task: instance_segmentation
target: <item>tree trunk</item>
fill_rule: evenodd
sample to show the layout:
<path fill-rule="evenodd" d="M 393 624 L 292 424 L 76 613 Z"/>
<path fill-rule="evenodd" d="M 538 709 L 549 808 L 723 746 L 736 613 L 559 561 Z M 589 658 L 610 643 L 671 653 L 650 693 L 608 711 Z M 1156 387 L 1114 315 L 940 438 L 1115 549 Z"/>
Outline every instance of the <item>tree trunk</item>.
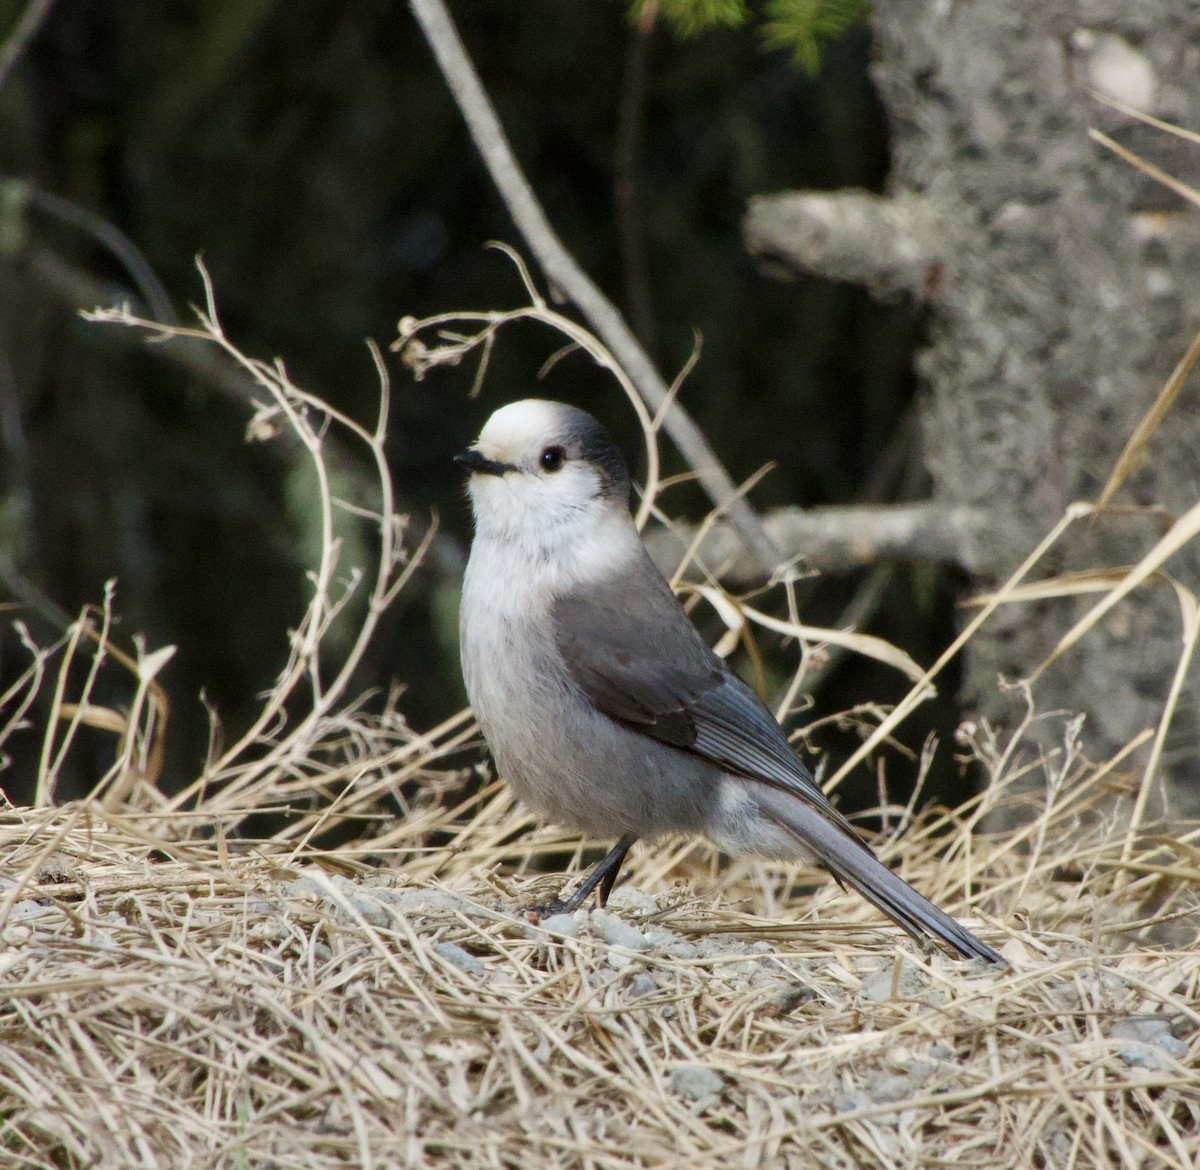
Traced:
<path fill-rule="evenodd" d="M 1098 101 L 1092 89 L 1183 127 L 1200 126 L 1200 5 L 1183 0 L 1118 3 L 1101 0 L 889 0 L 875 5 L 876 83 L 891 120 L 894 154 L 890 196 L 793 194 L 759 200 L 746 219 L 748 246 L 813 272 L 911 296 L 925 313 L 925 346 L 917 358 L 922 387 L 923 455 L 938 503 L 987 517 L 961 549 L 961 560 L 979 590 L 1002 583 L 1076 500 L 1096 500 L 1126 442 L 1200 327 L 1200 212 L 1088 137 L 1093 126 L 1182 180 L 1200 187 L 1200 146 L 1152 129 Z M 1181 651 L 1179 605 L 1171 588 L 1150 585 L 1136 592 L 1039 679 L 1034 692 L 1038 710 L 1082 711 L 1090 754 L 1108 754 L 1159 719 Z M 1159 506 L 1175 517 L 1200 500 L 1200 415 L 1192 385 L 1151 440 L 1145 461 L 1112 501 L 1127 510 L 1076 524 L 1033 576 L 1133 564 L 1163 535 L 1165 517 L 1130 505 Z M 983 717 L 1012 724 L 1013 696 L 996 682 L 1028 676 L 1097 595 L 1003 607 L 970 644 L 964 677 L 965 704 Z M 1194 669 L 1174 720 L 1170 792 L 1174 812 L 1200 813 L 1196 773 L 1197 695 Z M 1187 588 L 1200 589 L 1197 549 L 1189 545 L 1167 567 Z"/>

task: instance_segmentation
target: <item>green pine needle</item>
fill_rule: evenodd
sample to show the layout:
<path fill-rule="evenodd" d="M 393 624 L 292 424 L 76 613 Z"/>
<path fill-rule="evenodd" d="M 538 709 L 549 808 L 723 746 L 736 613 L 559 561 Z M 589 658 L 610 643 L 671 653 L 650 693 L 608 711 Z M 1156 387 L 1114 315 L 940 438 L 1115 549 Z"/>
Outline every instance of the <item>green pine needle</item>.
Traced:
<path fill-rule="evenodd" d="M 746 0 L 659 0 L 659 9 L 664 19 L 679 36 L 686 37 L 717 27 L 737 27 L 745 22 L 749 14 Z M 635 0 L 631 8 L 631 18 L 636 21 L 646 0 Z"/>
<path fill-rule="evenodd" d="M 866 20 L 870 11 L 869 0 L 769 0 L 767 7 L 768 19 L 761 31 L 766 47 L 789 49 L 797 67 L 814 76 L 820 69 L 823 42 L 839 38 L 852 28 Z"/>

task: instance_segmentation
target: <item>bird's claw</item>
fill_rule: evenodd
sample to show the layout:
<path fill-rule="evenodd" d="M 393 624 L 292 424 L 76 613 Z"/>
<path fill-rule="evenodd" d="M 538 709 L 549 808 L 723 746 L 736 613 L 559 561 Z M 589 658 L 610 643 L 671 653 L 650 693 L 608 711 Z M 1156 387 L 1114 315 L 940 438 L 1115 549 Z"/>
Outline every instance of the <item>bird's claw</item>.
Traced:
<path fill-rule="evenodd" d="M 570 902 L 556 898 L 549 902 L 527 907 L 522 911 L 522 915 L 533 925 L 539 924 L 542 919 L 562 914 L 572 914 L 578 907 Z"/>

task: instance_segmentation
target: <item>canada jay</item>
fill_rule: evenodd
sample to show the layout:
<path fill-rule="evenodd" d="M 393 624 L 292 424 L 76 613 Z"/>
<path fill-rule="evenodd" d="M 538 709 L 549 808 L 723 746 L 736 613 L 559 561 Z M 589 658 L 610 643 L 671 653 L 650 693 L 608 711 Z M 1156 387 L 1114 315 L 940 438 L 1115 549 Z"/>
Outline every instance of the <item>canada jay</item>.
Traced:
<path fill-rule="evenodd" d="M 576 910 L 594 889 L 602 906 L 634 841 L 671 834 L 701 834 L 728 853 L 817 861 L 917 938 L 932 936 L 964 956 L 1004 962 L 997 953 L 886 868 L 824 796 L 765 706 L 706 644 L 644 549 L 629 510 L 630 479 L 622 456 L 600 424 L 583 410 L 544 400 L 524 400 L 494 412 L 474 445 L 456 458 L 468 472 L 475 528 L 461 605 L 462 666 L 470 700 L 498 767 L 520 797 L 550 819 L 619 842 L 561 909 Z"/>

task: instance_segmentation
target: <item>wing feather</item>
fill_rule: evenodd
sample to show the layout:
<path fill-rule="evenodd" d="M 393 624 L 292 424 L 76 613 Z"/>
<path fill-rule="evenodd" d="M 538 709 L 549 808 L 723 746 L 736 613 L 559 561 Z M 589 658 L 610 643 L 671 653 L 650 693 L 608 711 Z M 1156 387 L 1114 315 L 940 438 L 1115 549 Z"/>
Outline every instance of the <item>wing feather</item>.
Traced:
<path fill-rule="evenodd" d="M 822 813 L 866 849 L 851 824 L 834 809 L 791 748 L 779 724 L 753 692 L 708 647 L 662 577 L 648 564 L 651 585 L 634 598 L 610 583 L 556 601 L 552 611 L 555 642 L 570 676 L 594 707 L 618 721 L 657 740 L 704 758 L 726 770 L 788 792 Z"/>

